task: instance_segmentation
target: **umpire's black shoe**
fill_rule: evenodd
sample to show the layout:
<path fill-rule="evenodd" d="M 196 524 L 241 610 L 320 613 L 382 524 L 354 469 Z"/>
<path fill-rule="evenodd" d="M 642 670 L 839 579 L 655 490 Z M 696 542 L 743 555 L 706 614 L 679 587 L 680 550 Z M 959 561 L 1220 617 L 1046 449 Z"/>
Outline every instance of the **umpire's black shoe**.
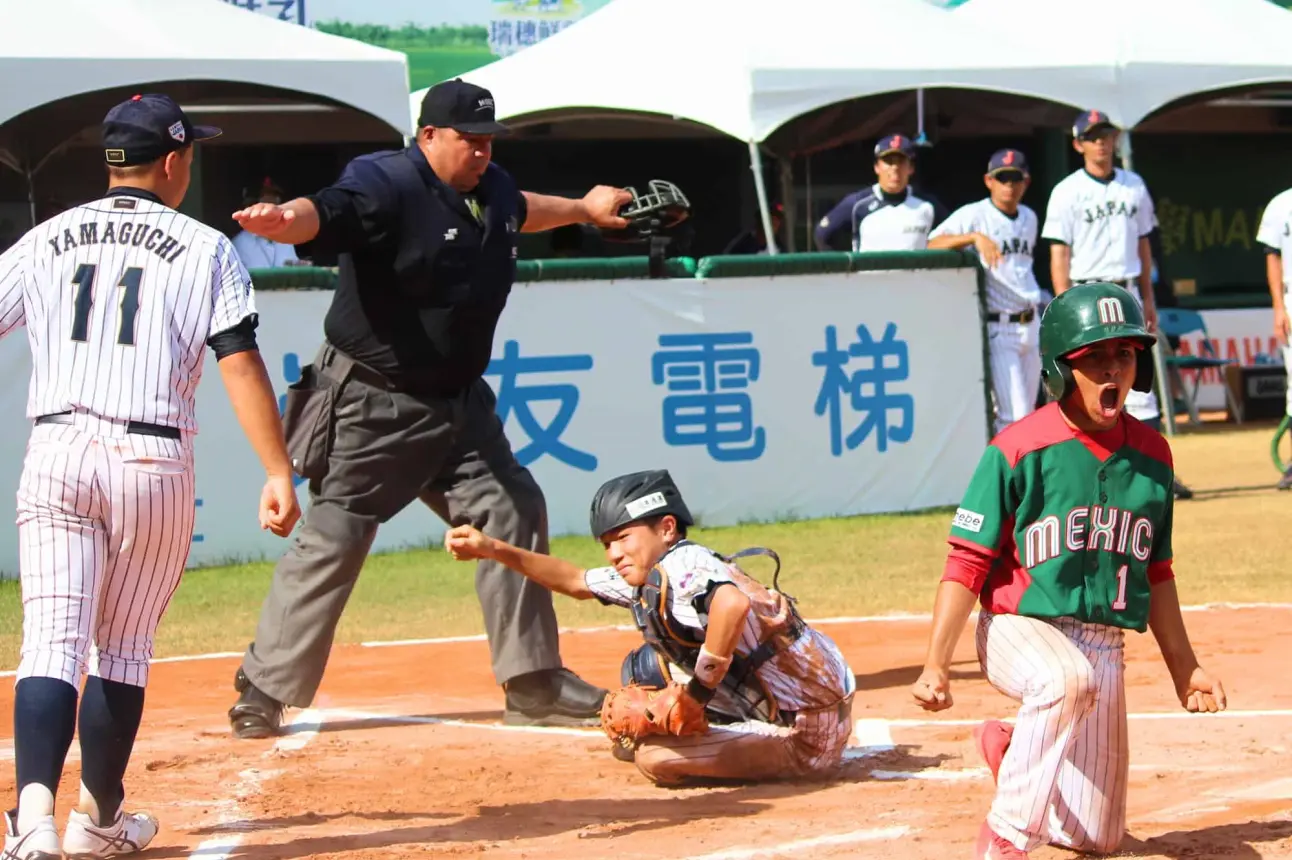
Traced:
<path fill-rule="evenodd" d="M 1185 485 L 1178 479 L 1178 478 L 1174 478 L 1174 496 L 1176 500 L 1185 500 L 1192 499 L 1194 495 L 1193 491 Z"/>
<path fill-rule="evenodd" d="M 274 736 L 279 733 L 284 709 L 284 705 L 261 691 L 252 684 L 240 666 L 235 675 L 234 686 L 241 696 L 228 713 L 234 736 L 243 739 L 260 739 Z"/>
<path fill-rule="evenodd" d="M 566 668 L 529 673 L 512 679 L 504 684 L 505 696 L 504 723 L 510 725 L 541 726 L 595 726 L 600 724 L 600 711 L 608 691 L 589 684 Z"/>

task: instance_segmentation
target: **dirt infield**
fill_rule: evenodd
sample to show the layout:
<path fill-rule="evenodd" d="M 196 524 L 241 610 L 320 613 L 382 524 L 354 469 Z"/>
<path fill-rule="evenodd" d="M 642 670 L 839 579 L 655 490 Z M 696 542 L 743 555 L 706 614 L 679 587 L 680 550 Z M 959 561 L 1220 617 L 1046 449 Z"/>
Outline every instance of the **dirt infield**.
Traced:
<path fill-rule="evenodd" d="M 961 640 L 953 684 L 956 706 L 933 721 L 908 702 L 907 688 L 919 672 L 928 624 L 918 619 L 822 625 L 842 646 L 858 676 L 857 733 L 844 770 L 831 782 L 678 790 L 655 789 L 630 765 L 613 760 L 604 739 L 594 730 L 516 730 L 500 726 L 501 697 L 489 676 L 486 644 L 480 641 L 337 649 L 314 709 L 292 713 L 293 731 L 277 741 L 235 741 L 225 721 L 236 657 L 163 663 L 154 667 L 145 720 L 127 784 L 131 807 L 150 809 L 162 819 L 162 830 L 147 858 L 370 858 L 483 856 L 509 858 L 676 858 L 726 860 L 760 857 L 886 857 L 895 860 L 950 860 L 967 856 L 991 795 L 990 777 L 972 750 L 969 725 L 980 718 L 1010 716 L 1012 707 L 981 678 L 968 634 Z M 1130 636 L 1128 675 L 1132 764 L 1130 831 L 1123 856 L 1166 858 L 1292 858 L 1292 688 L 1282 683 L 1277 668 L 1292 651 L 1292 608 L 1224 608 L 1186 614 L 1198 654 L 1225 682 L 1232 712 L 1224 717 L 1195 717 L 1180 710 L 1151 636 Z M 592 681 L 614 684 L 621 655 L 637 641 L 630 631 L 567 633 L 562 646 L 568 664 Z M 0 793 L 12 799 L 12 741 L 0 741 Z M 77 757 L 74 749 L 59 800 L 60 823 L 75 795 Z M 6 681 L 0 700 L 0 736 L 11 738 L 12 685 Z M 1044 848 L 1034 858 L 1069 857 L 1068 852 Z"/>

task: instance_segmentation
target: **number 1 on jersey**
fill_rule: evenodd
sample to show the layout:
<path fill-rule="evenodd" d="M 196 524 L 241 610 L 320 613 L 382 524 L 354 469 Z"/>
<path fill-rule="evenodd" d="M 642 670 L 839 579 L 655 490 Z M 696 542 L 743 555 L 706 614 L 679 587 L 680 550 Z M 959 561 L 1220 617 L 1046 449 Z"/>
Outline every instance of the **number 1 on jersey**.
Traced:
<path fill-rule="evenodd" d="M 72 278 L 77 289 L 74 305 L 74 316 L 71 339 L 78 342 L 85 342 L 88 338 L 89 316 L 93 303 L 93 291 L 97 267 L 93 264 L 80 264 Z M 125 290 L 121 300 L 121 318 L 117 342 L 122 345 L 134 345 L 137 312 L 139 307 L 139 293 L 143 272 L 143 268 L 133 267 L 125 271 L 117 287 Z"/>
<path fill-rule="evenodd" d="M 1123 564 L 1117 572 L 1118 588 L 1118 596 L 1112 604 L 1113 611 L 1121 611 L 1127 608 L 1126 597 L 1128 574 L 1128 565 Z"/>

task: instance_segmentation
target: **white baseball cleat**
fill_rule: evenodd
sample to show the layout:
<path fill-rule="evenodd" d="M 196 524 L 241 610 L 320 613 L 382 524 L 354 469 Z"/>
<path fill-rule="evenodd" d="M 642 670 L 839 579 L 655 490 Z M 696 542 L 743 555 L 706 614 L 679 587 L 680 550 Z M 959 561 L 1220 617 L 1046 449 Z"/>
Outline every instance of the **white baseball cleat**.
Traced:
<path fill-rule="evenodd" d="M 15 811 L 6 811 L 4 815 L 5 829 L 4 849 L 0 854 L 0 860 L 61 860 L 63 855 L 60 849 L 57 829 L 52 815 L 41 818 L 34 827 L 24 834 L 18 835 L 16 815 Z"/>
<path fill-rule="evenodd" d="M 112 824 L 104 827 L 96 826 L 88 815 L 75 810 L 70 813 L 61 848 L 69 860 L 99 860 L 134 853 L 145 849 L 159 831 L 159 825 L 156 819 L 146 813 L 127 813 L 120 810 Z"/>

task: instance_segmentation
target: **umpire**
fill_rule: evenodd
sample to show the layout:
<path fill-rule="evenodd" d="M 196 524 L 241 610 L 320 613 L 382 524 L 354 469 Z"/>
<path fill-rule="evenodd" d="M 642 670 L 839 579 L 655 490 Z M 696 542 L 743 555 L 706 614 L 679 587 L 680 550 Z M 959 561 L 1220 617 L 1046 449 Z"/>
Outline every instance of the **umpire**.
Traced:
<path fill-rule="evenodd" d="M 496 413 L 496 398 L 482 376 L 491 358 L 494 331 L 513 284 L 519 231 L 536 232 L 583 222 L 614 229 L 627 225 L 616 213 L 632 197 L 622 190 L 598 185 L 578 200 L 521 192 L 510 175 L 490 160 L 494 135 L 507 129 L 496 121 L 491 92 L 458 79 L 431 87 L 423 101 L 416 141 L 405 149 L 363 155 L 351 161 L 335 184 L 303 199 L 253 205 L 232 216 L 249 232 L 298 247 L 301 257 L 322 251 L 339 255 L 339 283 L 324 322 L 324 344 L 289 392 L 283 418 L 294 469 L 309 482 L 310 506 L 292 546 L 278 563 L 253 641 L 234 680 L 240 697 L 228 713 L 234 735 L 246 739 L 277 733 L 285 706 L 308 707 L 321 681 L 340 617 L 380 525 L 418 498 L 449 524 L 471 524 L 498 538 L 543 554 L 549 550 L 544 496 L 528 470 L 517 463 Z M 496 678 L 505 691 L 505 722 L 522 725 L 577 725 L 596 721 L 605 693 L 562 667 L 551 592 L 494 562 L 481 562 L 475 575 Z"/>

